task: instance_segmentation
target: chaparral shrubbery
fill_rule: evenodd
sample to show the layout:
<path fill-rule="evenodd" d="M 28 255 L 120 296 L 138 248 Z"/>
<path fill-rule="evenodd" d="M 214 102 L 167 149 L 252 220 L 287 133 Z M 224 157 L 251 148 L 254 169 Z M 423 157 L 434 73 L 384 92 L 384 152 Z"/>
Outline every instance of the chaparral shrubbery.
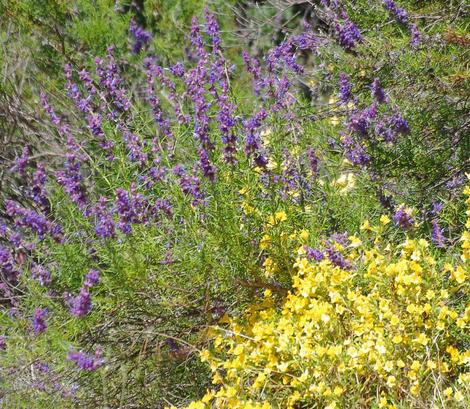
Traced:
<path fill-rule="evenodd" d="M 46 1 L 38 6 L 24 0 L 0 5 L 8 20 L 1 22 L 4 70 L 0 90 L 5 113 L 0 119 L 4 135 L 0 213 L 0 406 L 7 408 L 413 408 L 464 408 L 469 406 L 470 232 L 469 11 L 465 2 L 415 1 L 213 2 L 174 1 L 96 2 L 95 9 L 82 0 L 73 5 Z M 23 55 L 31 57 L 31 66 L 19 64 Z"/>

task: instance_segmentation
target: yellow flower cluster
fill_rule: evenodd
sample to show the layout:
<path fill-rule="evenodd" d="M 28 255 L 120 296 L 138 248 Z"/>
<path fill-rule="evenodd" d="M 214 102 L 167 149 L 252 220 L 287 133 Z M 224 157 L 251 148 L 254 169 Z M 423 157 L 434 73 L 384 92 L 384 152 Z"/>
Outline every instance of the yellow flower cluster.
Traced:
<path fill-rule="evenodd" d="M 212 371 L 214 387 L 200 401 L 192 403 L 188 408 L 322 408 L 326 409 L 360 407 L 392 408 L 405 407 L 450 408 L 467 407 L 470 381 L 470 357 L 468 332 L 470 319 L 468 268 L 470 259 L 470 200 L 469 196 L 466 229 L 462 236 L 462 255 L 453 263 L 438 264 L 427 241 L 408 239 L 399 246 L 384 243 L 380 236 L 381 227 L 363 226 L 366 235 L 373 231 L 373 239 L 351 237 L 347 246 L 336 245 L 335 250 L 340 251 L 351 267 L 344 270 L 327 259 L 311 261 L 305 257 L 303 247 L 299 249 L 294 268 L 293 287 L 280 309 L 271 290 L 266 290 L 263 302 L 250 308 L 243 320 L 231 320 L 227 328 L 219 328 L 211 350 L 202 352 L 202 359 L 208 362 Z M 270 222 L 275 223 L 284 219 L 284 214 L 276 214 Z M 272 274 L 274 267 L 270 260 L 264 266 Z M 383 216 L 379 224 L 386 225 L 390 220 Z M 470 186 L 464 192 L 470 196 Z"/>

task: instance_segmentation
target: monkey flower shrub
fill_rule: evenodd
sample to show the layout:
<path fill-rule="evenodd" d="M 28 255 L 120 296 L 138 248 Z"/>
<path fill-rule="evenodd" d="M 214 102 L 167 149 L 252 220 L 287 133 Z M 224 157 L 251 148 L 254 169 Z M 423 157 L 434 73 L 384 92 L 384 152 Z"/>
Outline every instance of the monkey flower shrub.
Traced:
<path fill-rule="evenodd" d="M 209 362 L 216 388 L 207 392 L 201 401 L 192 403 L 188 408 L 347 408 L 363 406 L 382 408 L 429 408 L 438 407 L 461 408 L 468 407 L 470 351 L 468 347 L 468 331 L 470 319 L 469 287 L 470 207 L 470 185 L 464 191 L 469 196 L 466 228 L 461 239 L 462 253 L 443 263 L 436 259 L 434 249 L 426 240 L 409 238 L 397 245 L 389 243 L 381 237 L 391 220 L 384 215 L 374 227 L 368 221 L 363 224 L 360 237 L 351 236 L 335 241 L 334 250 L 346 260 L 341 266 L 331 257 L 313 259 L 303 245 L 298 250 L 292 288 L 279 309 L 279 297 L 269 289 L 265 290 L 263 302 L 249 308 L 242 319 L 231 319 L 228 325 L 216 328 L 217 335 L 211 349 L 201 352 L 202 359 Z"/>

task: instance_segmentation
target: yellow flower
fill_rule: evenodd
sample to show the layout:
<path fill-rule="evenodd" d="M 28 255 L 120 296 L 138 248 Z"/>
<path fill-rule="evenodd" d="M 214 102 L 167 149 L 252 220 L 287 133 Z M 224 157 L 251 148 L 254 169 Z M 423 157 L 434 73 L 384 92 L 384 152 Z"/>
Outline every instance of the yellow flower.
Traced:
<path fill-rule="evenodd" d="M 277 222 L 281 222 L 287 220 L 287 216 L 285 211 L 277 211 L 279 212 L 275 212 L 274 216 L 270 216 L 268 220 L 268 222 L 272 225 L 276 224 Z"/>
<path fill-rule="evenodd" d="M 309 232 L 306 230 L 304 229 L 300 231 L 299 235 L 300 239 L 304 240 L 305 241 L 307 240 L 309 236 Z"/>
<path fill-rule="evenodd" d="M 429 339 L 424 333 L 420 333 L 418 337 L 414 340 L 415 342 L 424 346 L 428 345 Z"/>
<path fill-rule="evenodd" d="M 395 386 L 396 382 L 396 377 L 392 375 L 387 377 L 387 386 L 391 388 Z"/>
<path fill-rule="evenodd" d="M 340 386 L 336 386 L 333 391 L 334 395 L 339 396 L 344 392 L 344 389 Z"/>
<path fill-rule="evenodd" d="M 390 219 L 387 215 L 382 215 L 380 218 L 380 220 L 381 224 L 385 225 L 389 224 L 391 220 Z"/>
<path fill-rule="evenodd" d="M 437 366 L 435 362 L 431 360 L 428 360 L 427 363 L 427 368 L 431 370 L 437 369 L 436 368 Z"/>
<path fill-rule="evenodd" d="M 417 371 L 421 368 L 421 366 L 420 362 L 415 360 L 412 364 L 411 367 L 412 370 Z"/>
<path fill-rule="evenodd" d="M 410 387 L 410 391 L 413 396 L 417 396 L 419 393 L 420 389 L 419 384 L 414 384 Z"/>
<path fill-rule="evenodd" d="M 191 402 L 187 409 L 202 409 L 206 408 L 206 406 L 203 402 L 199 401 L 195 402 Z"/>
<path fill-rule="evenodd" d="M 451 278 L 455 280 L 458 284 L 462 284 L 465 282 L 466 276 L 465 272 L 462 266 L 458 266 L 455 270 L 453 270 L 451 274 Z"/>
<path fill-rule="evenodd" d="M 464 400 L 464 396 L 461 392 L 457 390 L 458 391 L 455 391 L 454 395 L 454 399 L 458 402 L 462 402 Z"/>
<path fill-rule="evenodd" d="M 371 230 L 371 226 L 369 220 L 365 220 L 360 227 L 360 230 Z"/>
<path fill-rule="evenodd" d="M 271 241 L 271 237 L 269 235 L 265 235 L 261 238 L 260 243 L 260 249 L 264 250 L 268 248 Z"/>
<path fill-rule="evenodd" d="M 381 397 L 379 401 L 379 408 L 386 408 L 388 404 L 388 402 L 386 398 L 385 397 Z"/>

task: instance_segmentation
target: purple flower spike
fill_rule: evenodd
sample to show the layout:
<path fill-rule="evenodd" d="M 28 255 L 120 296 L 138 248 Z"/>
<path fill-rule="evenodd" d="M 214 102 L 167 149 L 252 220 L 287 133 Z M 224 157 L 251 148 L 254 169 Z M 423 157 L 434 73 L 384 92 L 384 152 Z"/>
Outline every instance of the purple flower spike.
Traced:
<path fill-rule="evenodd" d="M 95 285 L 99 283 L 100 279 L 100 273 L 99 271 L 95 269 L 91 269 L 87 274 L 85 278 L 84 286 L 88 288 L 90 288 Z"/>
<path fill-rule="evenodd" d="M 433 201 L 432 206 L 431 214 L 436 215 L 440 212 L 441 212 L 444 206 L 443 203 L 438 202 L 434 202 Z"/>
<path fill-rule="evenodd" d="M 88 288 L 84 287 L 80 289 L 80 293 L 77 296 L 73 297 L 69 300 L 70 306 L 70 313 L 77 317 L 82 317 L 90 313 L 92 306 L 91 297 Z"/>
<path fill-rule="evenodd" d="M 95 231 L 98 237 L 105 238 L 111 238 L 115 236 L 115 224 L 111 213 L 107 207 L 107 200 L 105 197 L 101 197 L 93 208 L 91 214 L 95 216 L 96 220 Z"/>
<path fill-rule="evenodd" d="M 39 239 L 43 240 L 48 233 L 55 239 L 60 240 L 62 236 L 60 225 L 59 226 L 48 220 L 47 220 L 45 216 L 34 211 L 22 207 L 17 203 L 11 200 L 6 200 L 6 211 L 9 216 L 15 218 L 15 224 L 19 227 L 26 227 L 32 230 L 32 232 L 36 233 Z"/>
<path fill-rule="evenodd" d="M 197 18 L 194 15 L 192 19 L 190 38 L 192 44 L 196 50 L 198 57 L 203 60 L 207 58 L 207 52 L 205 51 L 204 42 L 200 34 L 200 31 Z"/>
<path fill-rule="evenodd" d="M 200 165 L 203 173 L 205 177 L 207 177 L 210 181 L 214 182 L 215 180 L 215 168 L 210 162 L 207 152 L 204 148 L 203 149 L 202 147 L 198 149 L 198 153 L 200 158 Z"/>
<path fill-rule="evenodd" d="M 312 260 L 320 261 L 324 259 L 324 254 L 320 250 L 312 248 L 308 246 L 304 246 L 304 248 L 306 252 L 307 257 Z"/>
<path fill-rule="evenodd" d="M 204 196 L 201 191 L 200 181 L 198 177 L 194 176 L 189 176 L 181 165 L 178 165 L 173 168 L 173 172 L 179 179 L 180 188 L 184 194 L 194 196 L 193 205 L 197 206 L 196 205 L 204 203 Z"/>
<path fill-rule="evenodd" d="M 401 8 L 399 8 L 393 0 L 383 0 L 384 7 L 393 14 L 396 20 L 400 23 L 404 25 L 408 25 L 408 15 L 405 9 Z"/>
<path fill-rule="evenodd" d="M 44 165 L 41 162 L 37 167 L 36 171 L 33 175 L 32 196 L 35 202 L 47 213 L 49 210 L 49 204 L 47 192 L 45 186 L 47 177 Z"/>
<path fill-rule="evenodd" d="M 348 15 L 344 11 L 342 15 L 343 20 L 343 24 L 337 23 L 336 26 L 336 30 L 338 37 L 339 42 L 341 46 L 348 50 L 354 49 L 356 45 L 362 41 L 362 36 L 359 30 L 355 24 L 350 20 Z"/>
<path fill-rule="evenodd" d="M 355 165 L 364 166 L 370 161 L 370 157 L 367 153 L 364 147 L 360 143 L 355 141 L 351 136 L 345 136 L 342 140 L 342 144 L 345 149 L 345 154 L 348 160 Z"/>
<path fill-rule="evenodd" d="M 32 323 L 33 331 L 37 334 L 43 333 L 47 328 L 47 324 L 44 318 L 48 315 L 48 311 L 46 307 L 46 309 L 37 308 L 35 311 L 34 316 L 32 320 Z"/>
<path fill-rule="evenodd" d="M 9 281 L 15 282 L 20 274 L 20 271 L 18 270 L 16 262 L 12 253 L 9 249 L 0 245 L 0 271 L 1 275 L 5 277 Z"/>
<path fill-rule="evenodd" d="M 326 250 L 328 258 L 331 262 L 334 265 L 344 270 L 347 270 L 351 268 L 350 263 L 342 256 L 340 252 L 336 251 L 333 247 L 328 247 Z"/>
<path fill-rule="evenodd" d="M 152 38 L 152 36 L 149 32 L 145 31 L 142 27 L 138 26 L 134 19 L 131 19 L 129 28 L 129 32 L 132 37 L 134 43 L 132 51 L 134 54 L 138 54 L 145 45 L 149 43 Z"/>
<path fill-rule="evenodd" d="M 383 89 L 380 84 L 380 80 L 377 78 L 375 78 L 372 84 L 371 88 L 373 97 L 375 98 L 378 103 L 387 103 L 388 99 Z"/>
<path fill-rule="evenodd" d="M 209 9 L 206 7 L 204 11 L 206 22 L 206 30 L 207 34 L 211 37 L 214 51 L 216 51 L 220 49 L 221 42 L 220 35 L 220 31 L 219 26 L 215 17 L 212 13 L 210 13 Z"/>
<path fill-rule="evenodd" d="M 103 353 L 102 349 L 98 348 L 93 356 L 85 353 L 81 351 L 75 351 L 71 350 L 68 354 L 67 359 L 75 363 L 81 370 L 90 371 L 94 371 L 104 364 Z"/>
<path fill-rule="evenodd" d="M 412 47 L 416 47 L 420 45 L 421 43 L 421 35 L 419 30 L 416 24 L 412 24 L 410 27 L 411 33 L 411 39 L 410 44 Z"/>
<path fill-rule="evenodd" d="M 307 148 L 307 157 L 309 166 L 312 173 L 312 176 L 315 177 L 318 175 L 319 171 L 319 159 L 314 149 L 313 148 L 309 148 L 308 150 Z"/>
<path fill-rule="evenodd" d="M 261 142 L 260 137 L 258 131 L 267 115 L 266 111 L 263 109 L 248 120 L 244 122 L 245 132 L 246 130 L 245 148 L 245 152 L 248 156 L 258 151 L 261 147 Z"/>
<path fill-rule="evenodd" d="M 377 107 L 375 103 L 368 108 L 362 111 L 357 111 L 350 117 L 348 125 L 351 131 L 355 132 L 361 136 L 365 136 L 369 128 L 371 120 L 375 118 L 377 114 Z"/>
<path fill-rule="evenodd" d="M 44 286 L 48 284 L 52 281 L 51 274 L 46 268 L 40 265 L 34 265 L 31 271 L 32 275 L 34 279 L 38 280 L 41 285 Z"/>
<path fill-rule="evenodd" d="M 339 98 L 341 102 L 341 103 L 345 104 L 352 98 L 351 85 L 349 78 L 346 73 L 340 73 L 339 82 Z"/>
<path fill-rule="evenodd" d="M 446 241 L 442 231 L 441 227 L 440 227 L 437 219 L 433 219 L 431 223 L 432 225 L 432 240 L 435 245 L 439 248 L 443 248 L 445 247 L 445 243 Z"/>
<path fill-rule="evenodd" d="M 404 205 L 401 205 L 397 210 L 393 216 L 393 219 L 397 226 L 402 227 L 400 228 L 408 229 L 412 227 L 414 223 L 414 220 L 406 209 Z"/>
<path fill-rule="evenodd" d="M 11 169 L 12 172 L 14 172 L 18 173 L 22 175 L 24 174 L 25 170 L 28 165 L 30 157 L 30 152 L 28 147 L 24 147 L 21 156 L 17 157 L 14 162 L 14 166 Z"/>

